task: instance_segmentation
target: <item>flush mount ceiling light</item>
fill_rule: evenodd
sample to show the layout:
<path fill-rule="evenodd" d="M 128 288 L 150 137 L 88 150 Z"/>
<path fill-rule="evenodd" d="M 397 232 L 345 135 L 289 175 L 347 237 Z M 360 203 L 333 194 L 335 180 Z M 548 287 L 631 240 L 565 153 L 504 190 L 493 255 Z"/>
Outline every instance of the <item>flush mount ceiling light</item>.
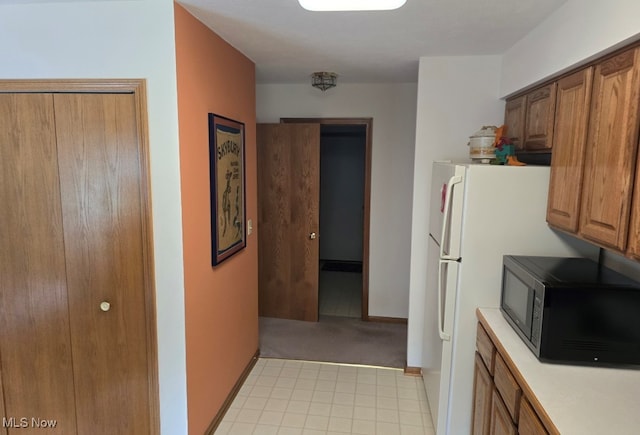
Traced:
<path fill-rule="evenodd" d="M 337 74 L 330 72 L 315 72 L 311 74 L 312 80 L 312 86 L 316 88 L 321 89 L 323 92 L 337 85 Z"/>
<path fill-rule="evenodd" d="M 407 0 L 298 0 L 302 7 L 310 11 L 354 11 L 391 10 L 399 8 L 405 4 Z"/>

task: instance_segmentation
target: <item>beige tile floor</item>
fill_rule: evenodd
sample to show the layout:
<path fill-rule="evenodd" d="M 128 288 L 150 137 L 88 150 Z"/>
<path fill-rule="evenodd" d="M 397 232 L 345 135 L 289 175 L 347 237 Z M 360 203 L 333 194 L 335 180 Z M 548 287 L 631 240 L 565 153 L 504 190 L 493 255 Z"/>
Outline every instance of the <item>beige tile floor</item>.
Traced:
<path fill-rule="evenodd" d="M 434 435 L 434 431 L 421 378 L 403 375 L 403 370 L 349 365 L 262 358 L 257 362 L 216 431 L 216 435 L 335 435 L 353 434 L 370 435 Z"/>

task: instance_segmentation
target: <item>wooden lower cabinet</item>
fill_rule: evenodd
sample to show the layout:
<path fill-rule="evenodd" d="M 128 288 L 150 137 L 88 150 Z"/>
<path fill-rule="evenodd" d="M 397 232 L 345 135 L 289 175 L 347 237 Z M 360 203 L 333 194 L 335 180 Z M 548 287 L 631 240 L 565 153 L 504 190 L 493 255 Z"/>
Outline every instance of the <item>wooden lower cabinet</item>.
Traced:
<path fill-rule="evenodd" d="M 547 432 L 537 415 L 527 400 L 523 398 L 521 401 L 518 430 L 519 435 L 545 435 Z"/>
<path fill-rule="evenodd" d="M 495 435 L 516 435 L 517 431 L 516 427 L 512 420 L 511 415 L 499 394 L 494 388 L 491 407 L 491 415 L 490 434 Z"/>
<path fill-rule="evenodd" d="M 472 435 L 488 435 L 490 432 L 491 410 L 491 403 L 494 389 L 492 377 L 485 366 L 479 353 L 476 351 L 475 360 L 474 385 L 474 399 L 473 408 L 472 431 Z"/>
<path fill-rule="evenodd" d="M 548 432 L 527 398 L 522 387 L 518 382 L 515 369 L 509 366 L 505 359 L 499 352 L 482 325 L 478 322 L 478 332 L 476 344 L 478 350 L 490 348 L 495 357 L 490 360 L 495 362 L 492 372 L 486 366 L 481 353 L 476 352 L 475 359 L 472 428 L 471 435 L 548 435 Z"/>

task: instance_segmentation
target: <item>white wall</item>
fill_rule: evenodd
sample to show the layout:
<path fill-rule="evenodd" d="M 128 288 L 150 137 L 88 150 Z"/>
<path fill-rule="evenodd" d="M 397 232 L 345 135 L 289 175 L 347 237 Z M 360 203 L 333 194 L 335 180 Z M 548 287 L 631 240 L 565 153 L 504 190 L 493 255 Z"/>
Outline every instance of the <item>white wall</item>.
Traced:
<path fill-rule="evenodd" d="M 309 85 L 266 84 L 256 87 L 257 111 L 258 123 L 279 122 L 279 117 L 373 117 L 373 124 L 370 237 L 369 315 L 376 316 L 406 318 L 408 313 L 409 288 L 410 232 L 413 155 L 415 136 L 416 84 L 342 84 L 338 81 L 338 86 L 323 93 Z"/>
<path fill-rule="evenodd" d="M 411 237 L 410 298 L 409 310 L 407 366 L 422 367 L 422 338 L 426 280 L 429 193 L 431 181 L 431 164 L 434 160 L 447 159 L 468 159 L 468 141 L 470 136 L 484 125 L 502 125 L 504 116 L 504 103 L 498 99 L 500 72 L 500 56 L 470 56 L 466 57 L 424 57 L 420 59 L 417 110 L 415 153 L 415 165 L 413 173 L 413 203 Z"/>
<path fill-rule="evenodd" d="M 504 54 L 502 64 L 503 76 L 500 91 L 502 97 L 534 83 L 610 50 L 632 40 L 640 38 L 640 2 L 636 0 L 569 0 L 560 8 Z"/>
<path fill-rule="evenodd" d="M 0 79 L 37 78 L 147 78 L 151 171 L 151 185 L 153 193 L 153 219 L 158 338 L 161 429 L 163 434 L 179 435 L 187 433 L 184 297 L 178 140 L 173 0 L 137 0 L 139 1 L 55 2 L 0 6 Z"/>

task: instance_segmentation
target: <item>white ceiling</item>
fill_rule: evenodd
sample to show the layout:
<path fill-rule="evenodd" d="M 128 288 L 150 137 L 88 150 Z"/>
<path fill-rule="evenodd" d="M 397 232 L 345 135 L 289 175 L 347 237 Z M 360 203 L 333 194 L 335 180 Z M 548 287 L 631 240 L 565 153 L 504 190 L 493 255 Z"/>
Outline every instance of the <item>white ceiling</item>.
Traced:
<path fill-rule="evenodd" d="M 225 40 L 256 63 L 257 83 L 307 83 L 313 71 L 332 71 L 339 75 L 339 82 L 375 83 L 380 82 L 417 82 L 418 61 L 421 56 L 441 56 L 502 54 L 567 0 L 410 0 L 398 10 L 375 12 L 310 12 L 302 8 L 296 0 L 180 0 L 181 5 Z"/>

